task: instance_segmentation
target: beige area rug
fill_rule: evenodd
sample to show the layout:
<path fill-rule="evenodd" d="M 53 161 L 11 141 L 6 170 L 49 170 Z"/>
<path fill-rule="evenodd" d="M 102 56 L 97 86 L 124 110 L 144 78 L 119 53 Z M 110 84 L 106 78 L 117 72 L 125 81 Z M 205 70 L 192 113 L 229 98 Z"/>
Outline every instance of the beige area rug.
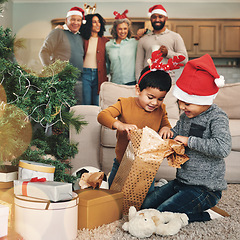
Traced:
<path fill-rule="evenodd" d="M 217 219 L 212 220 L 208 222 L 198 222 L 192 223 L 181 229 L 176 235 L 172 236 L 163 237 L 155 234 L 148 238 L 150 240 L 161 240 L 159 239 L 168 240 L 201 240 L 199 239 L 208 240 L 240 240 L 240 184 L 229 184 L 227 190 L 223 192 L 222 198 L 218 205 L 222 209 L 228 212 L 232 217 L 228 217 Z M 86 229 L 78 231 L 78 235 L 77 240 L 115 240 L 119 239 L 123 240 L 127 240 L 138 239 L 125 232 L 122 228 L 123 223 L 128 219 L 125 215 L 121 220 L 90 230 Z"/>

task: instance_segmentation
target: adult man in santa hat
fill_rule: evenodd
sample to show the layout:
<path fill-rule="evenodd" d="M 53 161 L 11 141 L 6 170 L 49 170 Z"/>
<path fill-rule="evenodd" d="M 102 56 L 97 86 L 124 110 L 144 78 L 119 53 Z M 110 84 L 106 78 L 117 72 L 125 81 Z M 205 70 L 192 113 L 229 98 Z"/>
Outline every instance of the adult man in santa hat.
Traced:
<path fill-rule="evenodd" d="M 135 68 L 136 75 L 136 79 L 138 79 L 143 68 L 148 65 L 147 60 L 150 58 L 153 51 L 160 49 L 164 58 L 162 62 L 167 64 L 168 59 L 174 56 L 182 55 L 185 56 L 184 65 L 188 60 L 188 56 L 184 42 L 182 38 L 179 34 L 174 32 L 167 29 L 165 25 L 168 18 L 167 12 L 165 8 L 161 5 L 155 5 L 149 9 L 149 13 L 150 19 L 153 29 L 153 31 L 147 33 L 139 40 L 136 58 L 136 70 Z M 171 75 L 171 77 L 174 77 L 174 71 Z"/>
<path fill-rule="evenodd" d="M 78 7 L 72 7 L 67 13 L 64 26 L 63 24 L 63 29 L 58 28 L 51 31 L 45 40 L 40 50 L 39 56 L 41 61 L 44 66 L 51 64 L 58 59 L 62 61 L 69 61 L 70 63 L 81 71 L 83 70 L 83 60 L 84 52 L 83 43 L 83 39 L 79 32 L 82 22 L 85 18 L 83 9 Z M 82 94 L 82 86 L 81 79 L 80 76 L 75 87 L 75 96 L 77 100 L 77 104 L 81 104 Z"/>

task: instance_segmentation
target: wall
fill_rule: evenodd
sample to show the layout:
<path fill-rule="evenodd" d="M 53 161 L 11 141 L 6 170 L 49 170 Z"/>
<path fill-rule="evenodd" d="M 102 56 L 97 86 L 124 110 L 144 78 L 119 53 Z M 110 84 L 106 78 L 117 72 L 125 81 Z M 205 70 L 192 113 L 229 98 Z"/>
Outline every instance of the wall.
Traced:
<path fill-rule="evenodd" d="M 13 4 L 11 0 L 9 0 L 9 1 L 3 4 L 2 5 L 3 8 L 2 17 L 0 17 L 0 25 L 4 27 L 4 28 L 8 28 L 7 27 L 12 29 L 13 27 L 13 20 L 12 22 L 13 18 L 12 16 L 13 10 Z"/>
<path fill-rule="evenodd" d="M 16 33 L 20 31 L 23 28 L 35 22 L 40 22 L 44 24 L 50 24 L 51 19 L 56 18 L 60 18 L 65 17 L 67 11 L 73 6 L 78 6 L 83 7 L 83 3 L 79 5 L 79 2 L 63 3 L 19 3 L 15 2 L 13 6 L 13 31 Z M 230 3 L 232 2 L 224 3 L 187 3 L 178 3 L 170 2 L 168 3 L 164 3 L 164 6 L 168 12 L 169 18 L 239 18 L 240 7 L 240 3 Z M 97 8 L 96 12 L 100 13 L 103 17 L 108 18 L 114 17 L 113 12 L 115 10 L 122 13 L 125 9 L 129 9 L 128 17 L 147 17 L 148 8 L 157 3 L 153 1 L 148 1 L 148 3 L 142 2 L 129 2 L 125 4 L 121 3 L 122 2 L 116 3 L 103 2 L 97 3 Z M 91 6 L 95 2 L 87 1 Z"/>

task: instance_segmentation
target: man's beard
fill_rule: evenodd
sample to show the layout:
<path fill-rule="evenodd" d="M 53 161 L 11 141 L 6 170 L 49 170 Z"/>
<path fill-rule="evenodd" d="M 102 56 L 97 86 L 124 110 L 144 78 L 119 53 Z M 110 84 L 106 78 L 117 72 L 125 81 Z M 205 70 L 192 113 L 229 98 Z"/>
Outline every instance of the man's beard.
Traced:
<path fill-rule="evenodd" d="M 156 22 L 153 22 L 151 23 L 154 30 L 162 30 L 163 29 L 165 25 L 165 20 L 164 22 L 160 22 L 161 24 L 160 25 L 156 25 Z"/>

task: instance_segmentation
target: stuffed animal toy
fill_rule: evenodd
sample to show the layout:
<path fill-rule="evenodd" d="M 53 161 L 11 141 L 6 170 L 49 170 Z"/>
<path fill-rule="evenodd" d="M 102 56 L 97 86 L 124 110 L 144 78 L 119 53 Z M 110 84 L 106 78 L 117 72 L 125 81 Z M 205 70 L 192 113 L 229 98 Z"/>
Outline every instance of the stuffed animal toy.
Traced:
<path fill-rule="evenodd" d="M 161 212 L 155 209 L 145 209 L 138 211 L 136 209 L 133 205 L 129 209 L 129 222 L 125 222 L 122 227 L 126 231 L 127 231 L 132 235 L 139 238 L 144 238 L 149 237 L 154 233 L 162 236 L 173 235 L 179 232 L 180 228 L 188 224 L 188 216 L 183 213 Z"/>

